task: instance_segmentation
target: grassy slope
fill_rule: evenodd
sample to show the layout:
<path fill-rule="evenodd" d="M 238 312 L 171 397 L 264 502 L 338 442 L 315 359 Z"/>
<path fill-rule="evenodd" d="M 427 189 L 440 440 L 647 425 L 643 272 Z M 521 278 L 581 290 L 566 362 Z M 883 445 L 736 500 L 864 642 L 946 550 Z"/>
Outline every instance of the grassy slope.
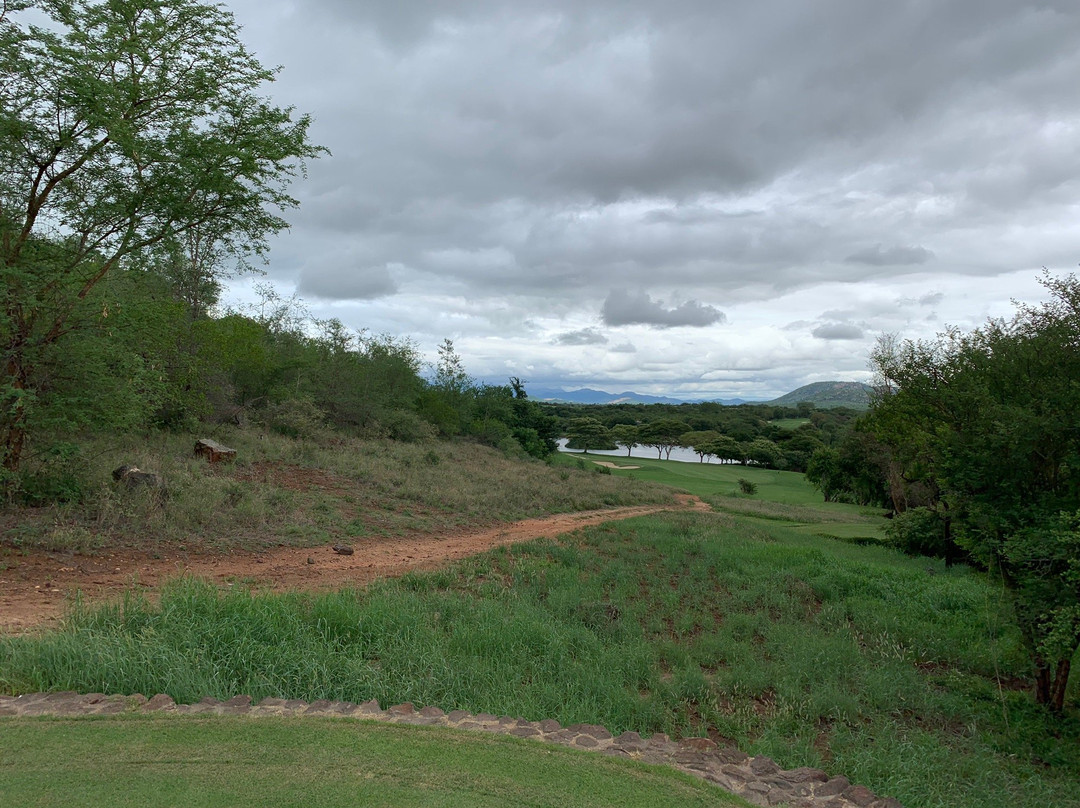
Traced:
<path fill-rule="evenodd" d="M 300 441 L 256 431 L 230 429 L 215 437 L 239 451 L 237 463 L 212 467 L 190 455 L 194 437 L 160 432 L 129 445 L 104 442 L 85 447 L 86 460 L 69 469 L 82 482 L 83 500 L 66 506 L 0 511 L 0 543 L 17 550 L 25 548 L 89 551 L 124 545 L 144 547 L 163 542 L 217 547 L 283 545 L 313 546 L 363 536 L 406 536 L 414 532 L 435 533 L 547 514 L 672 500 L 670 490 L 644 483 L 629 485 L 605 475 L 512 459 L 495 450 L 467 442 L 415 444 L 325 436 L 322 441 Z M 110 471 L 123 463 L 161 474 L 170 496 L 165 498 L 126 489 L 113 483 Z"/>
<path fill-rule="evenodd" d="M 712 806 L 745 805 L 705 783 L 672 770 L 501 737 L 415 727 L 394 727 L 350 720 L 141 718 L 81 719 L 0 720 L 4 743 L 0 750 L 0 802 L 4 805 L 75 805 L 81 808 L 155 805 L 194 808 L 268 806 L 313 808 L 350 805 L 379 806 L 545 806 Z M 101 749 L 110 749 L 107 763 L 101 762 Z"/>

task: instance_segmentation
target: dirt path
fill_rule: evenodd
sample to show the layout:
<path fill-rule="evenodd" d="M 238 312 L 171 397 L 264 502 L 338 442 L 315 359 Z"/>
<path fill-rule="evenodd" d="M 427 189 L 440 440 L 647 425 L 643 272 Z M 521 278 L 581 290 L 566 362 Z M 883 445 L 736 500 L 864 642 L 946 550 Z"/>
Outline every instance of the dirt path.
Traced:
<path fill-rule="evenodd" d="M 168 548 L 157 557 L 142 551 L 126 551 L 88 556 L 60 553 L 41 553 L 11 557 L 11 567 L 0 571 L 0 633 L 18 633 L 34 630 L 62 618 L 68 599 L 80 592 L 90 601 L 114 599 L 130 588 L 151 592 L 164 580 L 184 573 L 206 578 L 224 586 L 244 581 L 277 591 L 293 589 L 316 590 L 364 584 L 377 578 L 397 576 L 412 570 L 428 569 L 499 546 L 563 534 L 586 526 L 674 509 L 710 510 L 707 505 L 694 497 L 680 496 L 678 506 L 640 506 L 563 514 L 501 525 L 493 528 L 448 535 L 366 539 L 353 543 L 354 555 L 338 555 L 329 545 L 311 548 L 272 548 L 262 551 L 239 551 L 228 554 L 191 554 Z"/>

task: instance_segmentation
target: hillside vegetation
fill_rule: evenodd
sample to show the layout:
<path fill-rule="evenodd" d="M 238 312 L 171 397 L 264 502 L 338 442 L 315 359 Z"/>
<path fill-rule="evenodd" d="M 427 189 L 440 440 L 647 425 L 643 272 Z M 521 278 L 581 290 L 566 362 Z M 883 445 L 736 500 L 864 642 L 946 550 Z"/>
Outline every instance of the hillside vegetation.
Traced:
<path fill-rule="evenodd" d="M 138 440 L 102 437 L 88 438 L 80 454 L 52 467 L 55 480 L 66 482 L 79 496 L 59 503 L 10 506 L 0 514 L 0 557 L 17 566 L 19 553 L 33 549 L 98 552 L 117 547 L 160 549 L 169 544 L 210 551 L 283 545 L 310 546 L 375 538 L 441 533 L 554 513 L 636 504 L 673 502 L 672 490 L 642 481 L 629 484 L 591 469 L 557 468 L 539 461 L 519 459 L 471 441 L 432 440 L 422 443 L 350 437 L 325 429 L 300 441 L 268 430 L 219 427 L 213 434 L 239 451 L 235 463 L 211 465 L 191 454 L 195 436 L 156 431 Z M 113 480 L 111 470 L 126 462 L 160 475 L 165 490 L 130 488 Z"/>

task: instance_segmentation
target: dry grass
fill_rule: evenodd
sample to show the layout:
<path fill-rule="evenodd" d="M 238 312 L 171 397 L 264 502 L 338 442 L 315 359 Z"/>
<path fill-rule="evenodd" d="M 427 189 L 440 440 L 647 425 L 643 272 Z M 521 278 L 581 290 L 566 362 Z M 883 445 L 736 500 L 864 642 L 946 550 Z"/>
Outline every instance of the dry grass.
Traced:
<path fill-rule="evenodd" d="M 116 546 L 148 546 L 156 542 L 189 543 L 215 546 L 316 545 L 346 538 L 444 532 L 553 513 L 672 501 L 671 489 L 645 482 L 622 479 L 589 470 L 558 468 L 536 461 L 510 457 L 492 449 L 468 442 L 408 443 L 324 435 L 316 439 L 298 440 L 254 430 L 234 430 L 215 435 L 216 439 L 239 450 L 236 463 L 211 466 L 190 453 L 197 436 L 158 434 L 121 444 L 87 443 L 69 471 L 79 479 L 83 494 L 79 502 L 38 508 L 7 508 L 0 523 L 0 541 L 17 547 L 88 552 Z M 111 470 L 126 463 L 160 475 L 167 492 L 131 490 L 112 481 Z"/>

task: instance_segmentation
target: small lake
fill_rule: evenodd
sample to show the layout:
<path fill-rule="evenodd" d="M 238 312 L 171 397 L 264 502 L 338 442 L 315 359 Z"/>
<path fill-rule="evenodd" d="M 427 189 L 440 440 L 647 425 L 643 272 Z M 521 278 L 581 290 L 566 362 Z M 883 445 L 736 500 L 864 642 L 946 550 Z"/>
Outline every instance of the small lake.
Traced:
<path fill-rule="evenodd" d="M 690 449 L 682 447 L 674 447 L 671 452 L 670 459 L 662 455 L 659 459 L 669 459 L 673 461 L 700 463 L 698 455 Z M 656 450 L 648 447 L 636 446 L 631 451 L 629 457 L 636 458 L 658 459 Z M 627 452 L 625 448 L 614 451 L 590 450 L 589 455 L 618 457 L 627 458 Z M 585 454 L 579 450 L 570 450 L 566 448 L 567 438 L 561 438 L 558 442 L 558 451 L 573 454 Z M 720 462 L 714 458 L 707 458 L 706 462 L 716 464 Z"/>

